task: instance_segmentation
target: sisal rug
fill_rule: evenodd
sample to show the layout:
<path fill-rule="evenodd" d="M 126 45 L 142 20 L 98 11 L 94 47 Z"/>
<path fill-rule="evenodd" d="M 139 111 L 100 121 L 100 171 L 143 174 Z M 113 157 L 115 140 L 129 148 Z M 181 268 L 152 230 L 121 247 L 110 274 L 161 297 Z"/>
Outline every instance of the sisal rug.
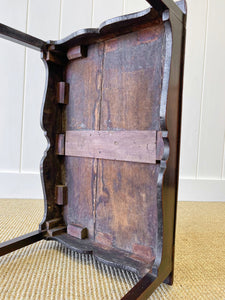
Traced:
<path fill-rule="evenodd" d="M 135 274 L 118 269 L 99 263 L 89 255 L 83 255 L 70 251 L 54 241 L 41 241 L 4 256 L 0 258 L 0 299 L 30 300 L 35 299 L 73 300 L 88 299 L 98 300 L 119 299 L 138 281 Z M 225 300 L 225 203 L 178 202 L 178 210 L 176 244 L 175 281 L 173 287 L 162 284 L 149 299 L 216 299 Z M 0 242 L 36 230 L 43 214 L 43 200 L 0 200 Z"/>

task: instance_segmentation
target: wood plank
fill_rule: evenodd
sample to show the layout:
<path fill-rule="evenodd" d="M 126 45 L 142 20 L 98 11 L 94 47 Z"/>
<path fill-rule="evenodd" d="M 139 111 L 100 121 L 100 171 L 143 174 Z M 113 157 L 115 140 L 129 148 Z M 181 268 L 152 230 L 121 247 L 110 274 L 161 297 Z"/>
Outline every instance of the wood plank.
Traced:
<path fill-rule="evenodd" d="M 102 108 L 101 117 L 101 130 L 159 130 L 160 123 L 159 116 L 159 112 L 161 92 L 161 60 L 162 42 L 164 29 L 162 25 L 153 22 L 151 27 L 116 38 L 109 40 L 105 43 L 105 48 L 103 78 Z"/>
<path fill-rule="evenodd" d="M 100 130 L 149 130 L 156 131 L 160 130 L 160 102 L 162 71 L 161 61 L 164 29 L 163 25 L 153 22 L 151 27 L 106 41 L 103 70 L 103 88 Z M 112 246 L 132 253 L 134 245 L 138 245 L 152 248 L 152 258 L 154 259 L 157 236 L 157 183 L 159 168 L 159 164 L 151 164 L 100 160 L 98 171 L 98 179 L 96 213 L 96 239 L 101 232 L 106 236 L 112 236 Z M 101 241 L 108 245 L 107 239 Z"/>
<path fill-rule="evenodd" d="M 91 130 L 85 131 L 81 130 L 79 131 L 67 131 L 65 139 L 65 155 L 72 156 L 84 157 L 97 158 L 121 161 L 126 161 L 148 163 L 156 163 L 156 131 L 95 131 Z"/>
<path fill-rule="evenodd" d="M 98 232 L 95 237 L 95 242 L 105 246 L 112 247 L 113 240 L 113 236 L 110 234 L 105 233 L 101 232 Z"/>
<path fill-rule="evenodd" d="M 99 130 L 100 101 L 101 97 L 101 91 L 102 73 L 101 75 L 103 52 L 103 44 L 95 44 L 88 47 L 88 57 L 84 59 L 80 59 L 69 61 L 66 70 L 66 76 L 65 80 L 70 84 L 69 97 L 69 104 L 65 107 L 67 118 L 66 130 Z M 68 189 L 68 203 L 64 207 L 64 217 L 67 224 L 79 224 L 84 227 L 87 227 L 89 239 L 93 239 L 94 233 L 96 194 L 97 166 L 97 159 L 83 158 L 65 156 L 66 177 L 66 181 Z"/>
<path fill-rule="evenodd" d="M 102 237 L 100 242 L 105 245 L 109 245 L 110 241 L 112 246 L 133 253 L 134 244 L 142 245 L 154 249 L 156 242 L 157 214 L 157 181 L 159 169 L 159 164 L 150 164 L 104 160 L 100 160 L 98 171 L 97 204 L 96 205 L 96 242 L 99 242 L 99 233 L 103 233 L 104 240 Z M 153 251 L 151 259 L 154 259 L 154 250 Z"/>

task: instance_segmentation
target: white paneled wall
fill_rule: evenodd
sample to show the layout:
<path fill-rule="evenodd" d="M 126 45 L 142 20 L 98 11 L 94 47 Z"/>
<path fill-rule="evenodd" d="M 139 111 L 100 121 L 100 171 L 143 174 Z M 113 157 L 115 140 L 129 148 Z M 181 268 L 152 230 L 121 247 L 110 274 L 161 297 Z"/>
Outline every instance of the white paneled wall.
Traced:
<path fill-rule="evenodd" d="M 220 0 L 203 0 L 199 1 L 187 0 L 188 7 L 187 30 L 184 84 L 183 111 L 182 120 L 182 135 L 180 169 L 180 189 L 179 198 L 183 200 L 196 200 L 225 201 L 225 178 L 224 173 L 225 155 L 224 151 L 225 133 L 225 76 L 224 72 L 225 66 L 225 40 L 223 37 L 225 33 L 225 20 L 223 16 L 223 12 L 225 8 L 225 2 Z"/>
<path fill-rule="evenodd" d="M 93 7 L 93 1 L 91 0 L 80 1 L 78 0 L 61 0 L 61 18 L 59 23 L 60 29 L 60 36 L 61 38 L 66 36 L 70 34 L 74 31 L 85 28 L 89 28 L 92 27 Z"/>
<path fill-rule="evenodd" d="M 38 173 L 39 177 L 39 169 L 40 159 L 46 146 L 45 138 L 43 137 L 43 133 L 39 126 L 40 116 L 40 111 L 43 97 L 45 81 L 45 71 L 43 62 L 40 59 L 40 53 L 31 49 L 26 49 L 25 71 L 24 84 L 24 97 L 22 141 L 21 142 L 22 146 L 21 161 L 21 172 L 28 173 Z M 60 0 L 30 0 L 28 3 L 27 26 L 27 33 L 44 40 L 55 39 L 59 39 L 59 24 L 61 7 L 60 6 Z"/>
<path fill-rule="evenodd" d="M 187 200 L 225 201 L 225 117 L 225 76 L 223 70 L 225 70 L 225 20 L 222 15 L 225 8 L 225 2 L 221 0 L 187 0 L 188 12 L 183 104 L 179 199 Z M 0 198 L 43 198 L 42 194 L 39 173 L 39 163 L 46 145 L 45 139 L 39 125 L 40 113 L 44 91 L 45 75 L 44 65 L 38 52 L 23 47 L 1 39 L 0 44 L 0 81 L 1 85 L 0 136 L 2 142 L 0 150 Z M 145 9 L 149 5 L 143 0 L 41 0 L 0 0 L 0 22 L 45 40 L 62 38 L 77 30 L 84 28 L 97 27 L 105 20 L 122 14 L 126 14 Z"/>

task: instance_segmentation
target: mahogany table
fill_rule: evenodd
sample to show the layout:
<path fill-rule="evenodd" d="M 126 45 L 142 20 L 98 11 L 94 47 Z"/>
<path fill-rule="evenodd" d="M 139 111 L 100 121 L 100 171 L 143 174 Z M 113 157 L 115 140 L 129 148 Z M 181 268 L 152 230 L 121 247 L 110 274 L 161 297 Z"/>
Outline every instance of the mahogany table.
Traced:
<path fill-rule="evenodd" d="M 146 299 L 161 282 L 173 283 L 175 226 L 178 177 L 183 64 L 184 56 L 185 22 L 185 5 L 184 0 L 177 5 L 171 0 L 147 0 L 152 7 L 147 10 L 106 21 L 97 29 L 88 29 L 80 30 L 61 40 L 46 42 L 1 24 L 0 29 L 1 37 L 41 51 L 47 74 L 46 82 L 45 98 L 42 109 L 42 128 L 48 141 L 48 146 L 41 163 L 41 176 L 44 195 L 45 211 L 39 230 L 0 244 L 0 256 L 43 239 L 55 240 L 75 251 L 92 254 L 101 262 L 137 273 L 140 280 L 122 299 Z"/>

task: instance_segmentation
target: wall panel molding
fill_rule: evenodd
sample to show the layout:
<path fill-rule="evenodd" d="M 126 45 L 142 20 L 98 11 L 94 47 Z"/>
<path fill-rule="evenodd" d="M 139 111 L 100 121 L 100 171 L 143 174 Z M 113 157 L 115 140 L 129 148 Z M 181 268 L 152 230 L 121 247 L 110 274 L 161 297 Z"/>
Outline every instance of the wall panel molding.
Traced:
<path fill-rule="evenodd" d="M 181 148 L 180 171 L 180 177 L 189 177 L 196 178 L 197 176 L 198 153 L 199 149 L 199 141 L 201 113 L 202 107 L 202 94 L 204 82 L 204 73 L 206 34 L 207 22 L 207 0 L 200 0 L 198 1 L 188 0 L 187 3 L 188 8 L 187 21 L 186 48 L 184 74 L 183 101 L 182 114 Z"/>
<path fill-rule="evenodd" d="M 0 39 L 0 81 L 1 91 L 0 104 L 1 108 L 0 113 L 0 137 L 1 141 L 4 141 L 4 148 L 2 145 L 0 152 L 0 170 L 19 171 L 20 167 L 21 149 L 21 133 L 22 129 L 23 107 L 25 64 L 25 47 L 17 44 L 14 44 L 6 40 Z M 1 22 L 9 26 L 17 28 L 19 30 L 26 31 L 27 15 L 27 0 L 15 1 L 10 1 L 0 0 L 0 18 Z"/>
<path fill-rule="evenodd" d="M 225 7 L 225 1 L 201 0 L 187 0 L 188 13 L 187 18 L 187 33 L 184 81 L 181 145 L 180 170 L 180 186 L 179 199 L 197 201 L 225 201 L 225 124 L 224 120 L 225 104 L 225 87 L 223 74 L 225 67 L 225 42 L 224 35 L 225 21 L 223 14 Z M 40 59 L 39 53 L 0 39 L 0 78 L 1 86 L 0 137 L 4 142 L 4 146 L 0 150 L 0 198 L 42 198 L 42 190 L 38 173 L 41 158 L 46 147 L 46 141 L 39 125 L 40 113 L 43 97 L 45 77 L 43 63 Z M 11 1 L 0 0 L 0 21 L 19 30 L 25 31 L 44 40 L 62 38 L 81 28 L 96 27 L 104 20 L 120 15 L 142 10 L 149 7 L 145 0 L 86 0 L 82 1 L 74 0 L 41 0 L 37 1 L 29 0 Z"/>
<path fill-rule="evenodd" d="M 205 56 L 205 64 L 204 81 L 202 99 L 202 104 L 201 127 L 199 139 L 199 143 L 198 178 L 218 178 L 222 179 L 224 151 L 225 113 L 225 75 L 224 77 L 225 61 L 224 53 L 225 51 L 225 39 L 223 38 L 225 34 L 225 20 L 224 18 L 225 2 L 221 1 L 208 0 L 208 9 L 207 34 Z"/>
<path fill-rule="evenodd" d="M 225 201 L 225 180 L 215 179 L 204 179 L 180 178 L 179 183 L 179 188 L 178 199 L 181 201 L 211 201 L 213 202 L 220 201 L 218 202 Z"/>
<path fill-rule="evenodd" d="M 0 175 L 0 198 L 7 199 L 7 198 L 24 199 L 43 199 L 43 195 L 40 178 L 40 174 L 38 173 L 15 173 L 1 172 Z"/>

